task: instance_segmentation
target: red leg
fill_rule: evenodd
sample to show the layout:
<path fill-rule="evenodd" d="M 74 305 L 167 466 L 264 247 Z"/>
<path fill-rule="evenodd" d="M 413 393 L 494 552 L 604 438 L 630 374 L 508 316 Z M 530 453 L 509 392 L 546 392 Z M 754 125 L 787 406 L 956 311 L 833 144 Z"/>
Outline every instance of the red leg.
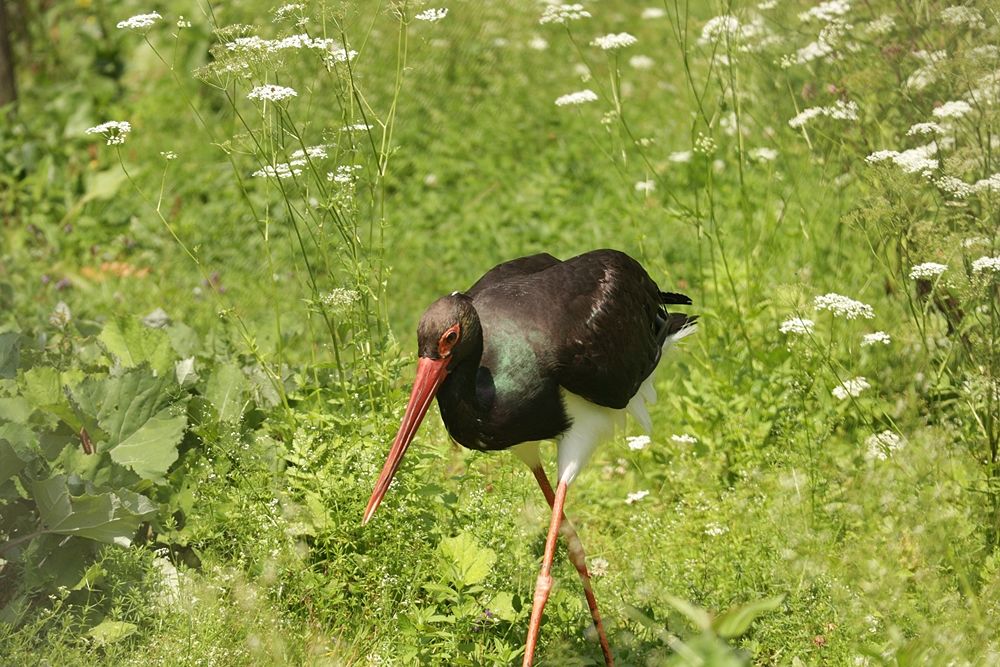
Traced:
<path fill-rule="evenodd" d="M 555 494 L 552 509 L 552 515 L 544 552 L 542 566 L 536 583 L 533 600 L 533 604 L 523 662 L 523 667 L 531 667 L 539 633 L 542 614 L 550 593 L 552 585 L 551 569 L 558 535 L 563 514 L 563 510 L 568 485 L 560 480 Z"/>
<path fill-rule="evenodd" d="M 580 576 L 587 601 L 599 638 L 606 665 L 612 667 L 614 662 L 598 608 L 597 602 L 590 581 L 590 577 L 586 564 L 584 551 L 578 535 L 569 520 L 563 515 L 562 531 L 567 539 L 569 556 L 571 561 L 576 568 Z M 554 507 L 555 496 L 543 467 L 539 465 L 530 468 L 550 507 Z"/>

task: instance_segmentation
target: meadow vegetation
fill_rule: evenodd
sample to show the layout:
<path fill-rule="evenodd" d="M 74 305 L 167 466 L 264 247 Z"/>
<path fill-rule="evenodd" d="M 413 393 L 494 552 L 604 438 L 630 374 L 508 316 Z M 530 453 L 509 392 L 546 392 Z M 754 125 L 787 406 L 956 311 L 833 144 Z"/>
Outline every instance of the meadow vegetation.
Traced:
<path fill-rule="evenodd" d="M 472 453 L 453 445 L 432 410 L 374 521 L 362 528 L 360 517 L 405 403 L 420 313 L 432 299 L 470 284 L 499 261 L 543 251 L 565 258 L 596 247 L 616 247 L 638 258 L 663 288 L 690 294 L 702 326 L 660 366 L 650 438 L 636 424 L 602 447 L 572 489 L 567 510 L 582 536 L 612 647 L 621 665 L 985 665 L 1000 662 L 1000 163 L 1000 16 L 994 3 L 767 0 L 751 2 L 593 0 L 577 5 L 466 0 L 341 2 L 26 0 L 9 4 L 20 96 L 0 124 L 0 649 L 4 664 L 236 665 L 241 664 L 477 665 L 519 663 L 549 513 L 527 470 L 510 456 Z M 576 574 L 561 552 L 541 635 L 539 664 L 603 664 Z"/>

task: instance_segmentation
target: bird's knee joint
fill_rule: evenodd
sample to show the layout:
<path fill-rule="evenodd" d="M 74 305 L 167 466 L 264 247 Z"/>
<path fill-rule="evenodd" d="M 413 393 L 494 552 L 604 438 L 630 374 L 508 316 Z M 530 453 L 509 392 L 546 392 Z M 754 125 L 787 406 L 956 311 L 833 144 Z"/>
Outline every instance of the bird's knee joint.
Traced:
<path fill-rule="evenodd" d="M 540 573 L 536 581 L 535 594 L 535 598 L 547 599 L 548 596 L 553 584 L 553 580 L 550 574 Z"/>

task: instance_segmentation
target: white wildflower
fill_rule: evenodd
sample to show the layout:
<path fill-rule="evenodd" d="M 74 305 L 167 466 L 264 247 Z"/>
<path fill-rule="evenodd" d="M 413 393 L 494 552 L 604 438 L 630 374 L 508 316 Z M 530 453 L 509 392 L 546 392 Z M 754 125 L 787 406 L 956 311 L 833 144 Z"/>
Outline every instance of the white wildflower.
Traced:
<path fill-rule="evenodd" d="M 992 191 L 1000 191 L 1000 173 L 996 173 L 986 178 L 978 180 L 973 187 L 974 191 L 979 192 L 994 190 Z"/>
<path fill-rule="evenodd" d="M 721 15 L 709 19 L 703 27 L 699 42 L 703 44 L 707 44 L 725 40 L 730 40 L 739 34 L 741 26 L 739 21 L 736 17 L 729 15 Z"/>
<path fill-rule="evenodd" d="M 777 150 L 769 147 L 757 147 L 759 148 L 754 148 L 749 151 L 749 157 L 753 160 L 761 162 L 769 162 L 775 160 L 779 154 Z"/>
<path fill-rule="evenodd" d="M 327 180 L 333 182 L 341 184 L 349 184 L 354 183 L 357 178 L 356 172 L 362 169 L 362 165 L 339 165 L 335 172 L 329 172 L 327 175 Z"/>
<path fill-rule="evenodd" d="M 307 163 L 303 158 L 285 163 L 278 163 L 274 165 L 266 165 L 252 174 L 256 177 L 273 177 L 285 179 L 302 174 L 302 167 Z"/>
<path fill-rule="evenodd" d="M 634 68 L 640 70 L 646 70 L 650 69 L 655 65 L 655 61 L 651 57 L 644 55 L 637 55 L 629 58 L 629 65 Z"/>
<path fill-rule="evenodd" d="M 853 101 L 848 101 L 838 100 L 832 106 L 822 107 L 813 107 L 805 109 L 787 122 L 789 126 L 796 129 L 804 126 L 807 122 L 816 117 L 823 116 L 838 120 L 858 120 L 859 106 Z"/>
<path fill-rule="evenodd" d="M 585 89 L 564 95 L 558 97 L 555 101 L 556 106 L 578 105 L 595 101 L 599 98 L 596 93 L 589 89 Z"/>
<path fill-rule="evenodd" d="M 72 319 L 71 310 L 65 302 L 61 301 L 57 303 L 49 317 L 49 323 L 53 326 L 59 329 L 64 329 Z"/>
<path fill-rule="evenodd" d="M 728 527 L 723 526 L 716 522 L 711 522 L 704 527 L 704 534 L 711 537 L 717 537 L 729 532 Z"/>
<path fill-rule="evenodd" d="M 794 57 L 782 61 L 782 66 L 786 68 L 793 64 L 804 64 L 825 58 L 835 53 L 835 47 L 828 42 L 823 40 L 816 40 L 797 50 Z"/>
<path fill-rule="evenodd" d="M 971 28 L 985 29 L 986 25 L 980 12 L 974 7 L 958 5 L 949 7 L 942 9 L 940 15 L 942 22 L 949 25 L 958 26 L 966 25 Z"/>
<path fill-rule="evenodd" d="M 857 397 L 867 389 L 871 387 L 865 377 L 858 376 L 844 381 L 843 383 L 833 388 L 831 392 L 834 397 L 840 400 L 845 400 L 851 397 Z"/>
<path fill-rule="evenodd" d="M 641 500 L 650 494 L 648 490 L 641 490 L 636 492 L 628 494 L 626 500 L 625 499 L 626 504 L 633 504 Z"/>
<path fill-rule="evenodd" d="M 627 443 L 629 448 L 636 451 L 644 449 L 650 444 L 651 440 L 649 436 L 645 435 L 640 435 L 638 436 L 632 436 L 627 438 Z"/>
<path fill-rule="evenodd" d="M 655 181 L 651 179 L 636 182 L 634 187 L 637 192 L 646 193 L 652 193 L 655 189 Z"/>
<path fill-rule="evenodd" d="M 449 10 L 446 8 L 431 8 L 415 15 L 413 19 L 429 22 L 437 22 L 443 19 L 447 16 Z"/>
<path fill-rule="evenodd" d="M 607 574 L 609 567 L 609 563 L 605 558 L 599 557 L 590 559 L 592 560 L 588 569 L 589 573 L 592 577 L 600 577 Z"/>
<path fill-rule="evenodd" d="M 814 306 L 818 311 L 826 310 L 831 312 L 834 316 L 852 320 L 861 318 L 866 319 L 873 319 L 875 315 L 872 306 L 837 293 L 829 293 L 825 295 L 815 297 Z"/>
<path fill-rule="evenodd" d="M 191 21 L 186 19 L 181 14 L 176 22 L 176 27 L 180 29 L 184 29 L 193 27 Z"/>
<path fill-rule="evenodd" d="M 990 273 L 1000 273 L 1000 256 L 994 257 L 984 256 L 977 259 L 972 262 L 972 271 L 977 274 L 989 272 Z"/>
<path fill-rule="evenodd" d="M 156 12 L 136 15 L 117 23 L 117 28 L 121 29 L 136 30 L 140 30 L 148 28 L 152 26 L 158 21 L 162 19 L 162 16 Z"/>
<path fill-rule="evenodd" d="M 311 146 L 294 151 L 291 155 L 292 160 L 299 160 L 307 157 L 315 160 L 328 158 L 327 145 L 321 144 L 322 145 Z"/>
<path fill-rule="evenodd" d="M 905 442 L 899 435 L 889 430 L 885 430 L 880 433 L 874 434 L 868 437 L 865 442 L 867 448 L 866 457 L 869 459 L 886 460 L 895 452 L 903 448 Z"/>
<path fill-rule="evenodd" d="M 697 438 L 687 433 L 683 433 L 681 434 L 675 434 L 671 436 L 671 440 L 679 444 L 692 445 L 697 443 Z"/>
<path fill-rule="evenodd" d="M 947 265 L 934 262 L 925 262 L 912 267 L 909 275 L 910 279 L 917 280 L 927 280 L 932 279 L 942 274 L 948 267 Z"/>
<path fill-rule="evenodd" d="M 883 14 L 869 22 L 865 28 L 865 32 L 869 35 L 883 35 L 889 33 L 895 28 L 896 24 L 894 17 L 887 14 Z"/>
<path fill-rule="evenodd" d="M 955 101 L 948 101 L 933 110 L 933 115 L 939 118 L 960 118 L 973 110 L 969 103 L 961 100 Z"/>
<path fill-rule="evenodd" d="M 334 311 L 340 311 L 345 310 L 360 300 L 360 293 L 355 290 L 337 287 L 320 297 L 323 305 Z"/>
<path fill-rule="evenodd" d="M 810 319 L 796 317 L 792 317 L 782 322 L 779 328 L 780 333 L 786 334 L 807 335 L 812 333 L 814 328 L 814 321 Z"/>
<path fill-rule="evenodd" d="M 843 0 L 829 0 L 818 5 L 798 15 L 799 20 L 805 22 L 816 20 L 828 22 L 846 14 L 850 11 L 850 2 Z"/>
<path fill-rule="evenodd" d="M 247 99 L 276 102 L 297 96 L 297 92 L 292 88 L 278 85 L 268 84 L 253 88 L 247 95 Z"/>
<path fill-rule="evenodd" d="M 934 184 L 947 194 L 956 199 L 964 199 L 972 195 L 975 191 L 975 187 L 956 177 L 948 175 L 945 175 L 934 179 Z"/>
<path fill-rule="evenodd" d="M 912 125 L 909 129 L 906 134 L 908 136 L 931 134 L 943 134 L 945 131 L 943 127 L 937 123 L 933 122 L 923 122 Z"/>
<path fill-rule="evenodd" d="M 586 11 L 582 4 L 575 3 L 573 4 L 556 4 L 546 6 L 539 20 L 539 24 L 543 24 L 555 23 L 564 24 L 568 22 L 592 17 L 590 12 Z"/>
<path fill-rule="evenodd" d="M 366 132 L 372 129 L 372 125 L 364 123 L 355 123 L 355 124 L 345 126 L 341 129 L 344 131 L 353 132 Z"/>
<path fill-rule="evenodd" d="M 528 42 L 528 47 L 534 50 L 543 51 L 547 49 L 549 45 L 548 41 L 541 37 L 536 35 Z"/>
<path fill-rule="evenodd" d="M 777 0 L 765 0 L 758 3 L 756 8 L 761 11 L 765 11 L 773 9 L 778 5 Z"/>
<path fill-rule="evenodd" d="M 929 157 L 937 152 L 937 145 L 933 143 L 923 146 L 900 152 L 891 150 L 881 150 L 866 156 L 866 162 L 870 164 L 890 160 L 905 172 L 910 173 L 924 172 L 937 169 L 938 165 L 938 160 Z"/>
<path fill-rule="evenodd" d="M 694 143 L 694 152 L 706 155 L 710 155 L 714 153 L 717 147 L 715 140 L 711 137 L 700 132 L 699 133 Z"/>
<path fill-rule="evenodd" d="M 645 20 L 653 20 L 666 17 L 667 13 L 662 7 L 650 7 L 643 9 L 640 17 Z"/>
<path fill-rule="evenodd" d="M 605 34 L 596 38 L 589 43 L 593 46 L 596 46 L 606 51 L 611 50 L 615 50 L 627 47 L 633 45 L 638 41 L 636 37 L 626 32 Z"/>
<path fill-rule="evenodd" d="M 876 331 L 876 332 L 865 334 L 862 339 L 861 344 L 862 347 L 866 347 L 878 344 L 889 345 L 891 342 L 891 338 L 889 334 L 883 331 Z"/>
<path fill-rule="evenodd" d="M 132 128 L 128 121 L 108 121 L 99 125 L 89 128 L 85 132 L 88 134 L 101 134 L 105 136 L 107 145 L 120 145 L 124 144 Z"/>
<path fill-rule="evenodd" d="M 288 3 L 281 6 L 274 10 L 273 15 L 276 20 L 281 20 L 292 14 L 303 12 L 306 6 L 302 3 Z"/>
<path fill-rule="evenodd" d="M 692 151 L 675 151 L 677 152 L 672 152 L 667 156 L 668 161 L 675 163 L 683 163 L 690 162 L 692 155 Z"/>

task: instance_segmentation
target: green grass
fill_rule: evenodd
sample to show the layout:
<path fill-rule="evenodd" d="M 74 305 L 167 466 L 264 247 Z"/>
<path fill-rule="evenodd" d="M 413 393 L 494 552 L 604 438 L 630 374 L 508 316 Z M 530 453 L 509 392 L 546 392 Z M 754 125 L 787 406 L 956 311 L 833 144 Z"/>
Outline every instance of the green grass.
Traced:
<path fill-rule="evenodd" d="M 542 251 L 564 258 L 598 247 L 617 247 L 639 258 L 662 288 L 690 293 L 702 327 L 660 364 L 651 445 L 633 452 L 621 436 L 603 446 L 571 489 L 567 507 L 589 556 L 608 563 L 594 585 L 616 657 L 622 665 L 992 664 L 1000 651 L 1000 468 L 996 387 L 1000 366 L 996 273 L 973 269 L 976 258 L 997 256 L 998 188 L 955 197 L 941 177 L 975 183 L 997 172 L 996 11 L 977 2 L 983 24 L 944 22 L 941 2 L 857 4 L 827 32 L 838 56 L 782 67 L 781 59 L 815 40 L 825 22 L 798 17 L 811 3 L 673 3 L 662 17 L 642 19 L 643 5 L 615 0 L 586 4 L 592 19 L 540 26 L 541 4 L 458 1 L 438 24 L 415 21 L 412 3 L 307 3 L 305 28 L 273 19 L 269 3 L 107 3 L 94 1 L 14 13 L 21 100 L 0 132 L 0 508 L 0 652 L 10 664 L 506 664 L 519 661 L 549 513 L 527 470 L 508 455 L 471 453 L 453 445 L 432 409 L 372 524 L 359 521 L 406 401 L 420 313 L 437 296 L 467 287 L 498 261 Z M 143 494 L 155 510 L 122 519 L 130 547 L 49 531 L 38 485 L 61 474 L 76 503 L 114 492 Z M 540 642 L 538 664 L 602 664 L 579 582 L 561 546 Z M 313 51 L 250 62 L 253 80 L 215 78 L 235 23 L 269 38 L 302 32 L 346 40 L 360 55 L 327 71 Z M 133 378 L 155 397 L 155 413 L 184 424 L 175 434 L 157 436 L 136 465 L 125 463 L 104 396 Z M 930 119 L 949 124 L 926 177 L 865 156 L 925 144 L 907 129 Z M 776 597 L 782 600 L 738 632 L 699 627 L 699 608 L 713 613 Z M 254 178 L 252 172 L 322 142 L 329 150 L 294 179 Z M 772 40 L 748 34 L 700 42 L 705 21 L 728 12 L 746 25 L 760 15 Z M 875 319 L 849 321 L 814 309 L 813 298 L 831 291 L 871 304 Z M 787 122 L 806 107 L 829 107 L 840 99 L 858 103 L 857 120 L 817 117 L 798 130 Z M 299 96 L 264 111 L 245 95 L 263 81 L 294 87 Z M 131 121 L 134 131 L 119 149 L 84 131 L 108 119 Z M 113 27 L 130 15 L 156 10 L 165 17 L 145 36 Z M 883 460 L 871 454 L 867 438 L 888 429 L 906 443 Z M 589 43 L 594 36 L 626 30 L 638 44 L 607 54 Z M 916 51 L 946 51 L 924 86 L 906 81 L 926 63 Z M 910 267 L 930 260 L 949 265 L 939 280 L 912 281 Z M 872 385 L 857 397 L 838 401 L 831 390 L 856 375 Z M 951 121 L 932 114 L 943 101 L 971 99 L 970 112 Z M 595 103 L 557 108 L 555 98 L 588 87 L 599 94 Z M 355 186 L 331 184 L 325 175 L 344 164 L 361 164 Z M 791 316 L 815 320 L 809 335 L 782 334 L 778 327 Z M 172 322 L 157 332 L 136 323 L 159 307 Z M 338 288 L 358 292 L 356 302 L 338 305 L 323 296 Z M 80 452 L 79 426 L 94 434 L 98 456 Z M 889 332 L 890 345 L 860 346 L 863 333 Z M 69 325 L 49 321 L 60 300 L 71 309 Z M 176 363 L 186 358 L 198 375 L 177 383 Z M 653 58 L 651 69 L 628 63 L 639 54 Z M 365 120 L 372 133 L 340 130 Z M 5 367 L 15 337 L 21 356 Z"/>

